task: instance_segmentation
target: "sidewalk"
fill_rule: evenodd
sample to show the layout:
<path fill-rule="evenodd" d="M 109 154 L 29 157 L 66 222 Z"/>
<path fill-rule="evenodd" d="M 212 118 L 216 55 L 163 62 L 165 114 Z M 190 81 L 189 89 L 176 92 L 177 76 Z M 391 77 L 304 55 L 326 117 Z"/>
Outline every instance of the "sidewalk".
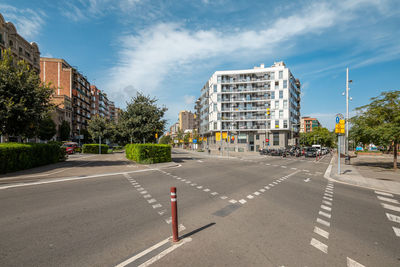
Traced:
<path fill-rule="evenodd" d="M 388 171 L 384 173 L 372 169 L 360 168 L 360 166 L 354 165 L 345 165 L 345 161 L 344 158 L 341 158 L 341 175 L 338 174 L 338 163 L 337 154 L 332 158 L 331 163 L 326 172 L 324 177 L 329 179 L 330 178 L 342 182 L 354 185 L 368 188 L 377 190 L 381 190 L 397 194 L 400 194 L 400 171 L 395 172 L 393 171 Z M 361 160 L 352 158 L 351 160 L 352 164 Z"/>
<path fill-rule="evenodd" d="M 217 150 L 211 150 L 211 152 L 209 155 L 206 149 L 204 152 L 198 152 L 197 150 L 193 150 L 178 148 L 173 148 L 173 151 L 190 153 L 200 155 L 206 157 L 227 158 L 236 158 L 245 156 L 255 156 L 260 157 L 260 156 L 259 152 L 239 152 L 229 151 L 229 157 L 228 156 L 228 151 L 223 151 L 223 155 L 221 157 L 221 152 Z"/>

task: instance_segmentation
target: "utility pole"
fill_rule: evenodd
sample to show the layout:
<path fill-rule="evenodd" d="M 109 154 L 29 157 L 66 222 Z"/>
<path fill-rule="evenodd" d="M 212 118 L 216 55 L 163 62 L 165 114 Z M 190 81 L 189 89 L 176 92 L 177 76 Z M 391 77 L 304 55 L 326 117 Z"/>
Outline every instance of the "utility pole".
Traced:
<path fill-rule="evenodd" d="M 345 149 L 346 159 L 345 157 L 346 164 L 349 164 L 349 151 L 348 147 L 349 143 L 348 137 L 349 137 L 349 99 L 349 70 L 347 67 L 346 72 L 346 122 L 345 139 Z"/>

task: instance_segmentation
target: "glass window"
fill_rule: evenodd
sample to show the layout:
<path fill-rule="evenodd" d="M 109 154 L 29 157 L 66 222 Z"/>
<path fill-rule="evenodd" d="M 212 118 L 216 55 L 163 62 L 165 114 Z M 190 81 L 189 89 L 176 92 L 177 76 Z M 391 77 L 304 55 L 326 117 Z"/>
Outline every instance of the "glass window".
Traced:
<path fill-rule="evenodd" d="M 256 140 L 259 140 L 259 134 L 256 134 Z"/>
<path fill-rule="evenodd" d="M 283 88 L 286 89 L 287 87 L 287 80 L 283 80 Z"/>
<path fill-rule="evenodd" d="M 275 128 L 279 128 L 279 120 L 275 120 Z"/>
<path fill-rule="evenodd" d="M 279 146 L 279 133 L 273 133 L 273 145 L 275 146 Z"/>
<path fill-rule="evenodd" d="M 215 83 L 213 87 L 214 92 L 217 92 L 217 85 Z"/>
<path fill-rule="evenodd" d="M 271 113 L 271 117 L 274 118 L 275 116 L 275 111 L 273 110 L 269 113 Z"/>
<path fill-rule="evenodd" d="M 221 76 L 217 76 L 217 82 L 220 83 L 221 83 Z"/>
<path fill-rule="evenodd" d="M 283 124 L 283 128 L 288 128 L 287 120 L 284 120 Z"/>
<path fill-rule="evenodd" d="M 283 102 L 283 108 L 286 109 L 288 108 L 288 102 L 289 101 L 285 100 Z"/>
<path fill-rule="evenodd" d="M 275 103 L 275 109 L 279 109 L 279 100 L 276 100 Z"/>
<path fill-rule="evenodd" d="M 275 80 L 275 74 L 276 73 L 272 72 L 270 74 L 271 79 L 270 77 L 271 80 Z"/>
<path fill-rule="evenodd" d="M 217 111 L 217 104 L 215 102 L 213 106 L 213 111 Z"/>
<path fill-rule="evenodd" d="M 283 79 L 283 71 L 279 71 L 279 79 Z"/>
<path fill-rule="evenodd" d="M 275 99 L 275 91 L 271 91 L 271 99 Z"/>
<path fill-rule="evenodd" d="M 283 110 L 279 110 L 279 118 L 283 118 Z"/>
<path fill-rule="evenodd" d="M 218 129 L 217 128 L 217 122 L 214 122 L 214 130 Z"/>
<path fill-rule="evenodd" d="M 281 89 L 279 92 L 279 98 L 282 99 L 283 97 L 283 92 Z"/>

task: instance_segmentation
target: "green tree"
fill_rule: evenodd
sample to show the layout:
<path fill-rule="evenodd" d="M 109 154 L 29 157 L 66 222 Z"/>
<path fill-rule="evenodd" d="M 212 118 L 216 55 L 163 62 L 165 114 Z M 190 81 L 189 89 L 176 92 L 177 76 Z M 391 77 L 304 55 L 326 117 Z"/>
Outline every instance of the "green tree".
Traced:
<path fill-rule="evenodd" d="M 335 135 L 326 128 L 322 127 L 316 127 L 310 132 L 304 133 L 300 133 L 300 144 L 306 146 L 311 146 L 314 144 L 320 144 L 323 146 L 329 147 L 333 147 L 335 143 Z"/>
<path fill-rule="evenodd" d="M 70 130 L 71 132 L 70 124 L 66 121 L 62 121 L 61 125 L 60 125 L 58 130 L 61 141 L 65 141 L 69 139 L 70 137 Z"/>
<path fill-rule="evenodd" d="M 103 117 L 99 116 L 95 116 L 91 118 L 91 119 L 88 123 L 88 127 L 87 129 L 94 141 L 99 141 L 99 138 L 103 139 L 104 142 L 106 137 L 107 138 L 108 138 L 110 134 L 109 125 L 108 121 Z"/>
<path fill-rule="evenodd" d="M 163 117 L 168 108 L 156 106 L 157 99 L 139 93 L 135 96 L 130 103 L 127 103 L 127 107 L 125 111 L 122 111 L 121 117 L 119 119 L 119 130 L 121 131 L 123 139 L 126 143 L 130 142 L 139 143 L 144 140 L 147 142 L 156 142 L 155 134 L 161 135 L 165 129 L 166 121 Z"/>
<path fill-rule="evenodd" d="M 183 139 L 186 146 L 187 145 L 189 144 L 189 140 L 191 136 L 191 135 L 189 132 L 185 134 Z"/>
<path fill-rule="evenodd" d="M 400 90 L 394 91 L 382 92 L 379 96 L 371 98 L 371 103 L 360 107 L 356 109 L 359 114 L 352 118 L 352 127 L 356 127 L 353 131 L 353 136 L 361 141 L 366 143 L 370 142 L 376 145 L 381 145 L 393 148 L 393 168 L 397 171 L 397 147 L 400 142 Z"/>
<path fill-rule="evenodd" d="M 10 50 L 5 50 L 0 61 L 0 134 L 4 134 L 17 136 L 21 135 L 24 136 L 31 135 L 33 129 L 37 128 L 44 114 L 51 110 L 50 97 L 54 91 L 47 85 L 42 84 L 39 75 L 23 61 L 18 61 L 15 65 L 15 61 Z"/>
<path fill-rule="evenodd" d="M 56 125 L 50 116 L 51 115 L 46 115 L 39 123 L 37 134 L 38 137 L 42 140 L 49 140 L 57 133 L 56 126 Z"/>
<path fill-rule="evenodd" d="M 170 135 L 163 135 L 160 139 L 159 143 L 162 144 L 168 144 L 172 143 L 172 140 Z"/>

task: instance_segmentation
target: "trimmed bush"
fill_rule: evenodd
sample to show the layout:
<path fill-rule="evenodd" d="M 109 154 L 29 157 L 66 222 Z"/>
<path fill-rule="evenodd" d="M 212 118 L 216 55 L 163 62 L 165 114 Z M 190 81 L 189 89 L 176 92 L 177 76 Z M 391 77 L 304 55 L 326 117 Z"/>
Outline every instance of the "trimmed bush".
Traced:
<path fill-rule="evenodd" d="M 27 169 L 48 164 L 54 163 L 65 160 L 65 148 L 61 148 L 58 144 L 41 144 L 29 143 L 25 144 L 19 143 L 2 143 L 0 146 L 0 173 L 4 174 L 10 172 Z"/>
<path fill-rule="evenodd" d="M 95 154 L 99 154 L 99 144 L 84 144 L 82 148 L 82 152 L 85 153 Z M 109 149 L 108 145 L 102 144 L 101 145 L 101 154 L 107 154 Z"/>
<path fill-rule="evenodd" d="M 126 156 L 129 160 L 133 160 L 139 163 L 149 164 L 165 162 L 171 162 L 171 146 L 164 144 L 129 144 L 125 146 Z"/>

